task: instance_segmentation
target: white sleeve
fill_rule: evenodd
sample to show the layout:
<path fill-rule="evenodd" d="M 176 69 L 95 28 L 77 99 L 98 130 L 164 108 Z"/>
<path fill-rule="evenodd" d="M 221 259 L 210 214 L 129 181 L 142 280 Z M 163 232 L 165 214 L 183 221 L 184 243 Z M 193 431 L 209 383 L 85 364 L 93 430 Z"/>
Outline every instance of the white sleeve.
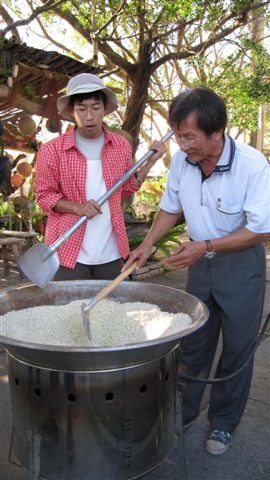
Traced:
<path fill-rule="evenodd" d="M 246 214 L 247 221 L 246 228 L 255 233 L 270 233 L 270 164 L 263 158 L 261 162 L 255 161 L 249 180 L 246 198 L 244 204 L 244 210 Z"/>
<path fill-rule="evenodd" d="M 179 196 L 179 189 L 181 166 L 181 155 L 178 151 L 172 158 L 169 172 L 166 184 L 166 187 L 160 203 L 160 209 L 161 209 L 169 213 L 176 214 L 181 212 L 182 208 Z"/>

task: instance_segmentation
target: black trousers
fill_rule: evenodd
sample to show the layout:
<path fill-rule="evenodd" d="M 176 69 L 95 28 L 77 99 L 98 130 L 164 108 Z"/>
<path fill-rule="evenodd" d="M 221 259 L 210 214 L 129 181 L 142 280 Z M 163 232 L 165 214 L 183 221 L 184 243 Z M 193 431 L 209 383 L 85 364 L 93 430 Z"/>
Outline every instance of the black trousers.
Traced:
<path fill-rule="evenodd" d="M 116 278 L 120 274 L 123 263 L 123 259 L 117 259 L 117 260 L 103 264 L 95 265 L 88 265 L 77 263 L 73 269 L 66 267 L 60 266 L 54 278 L 55 281 L 68 280 L 89 280 L 93 279 L 100 280 L 110 280 Z"/>
<path fill-rule="evenodd" d="M 222 349 L 215 373 L 215 377 L 226 377 L 241 367 L 256 340 L 261 319 L 263 307 L 266 276 L 265 254 L 264 245 L 258 245 L 236 252 L 218 254 L 212 259 L 202 258 L 189 269 L 186 291 L 196 296 L 206 303 L 209 309 L 209 319 L 200 329 L 184 338 L 179 348 L 179 370 L 196 377 L 209 377 L 218 342 L 220 332 L 222 332 Z M 247 401 L 253 372 L 253 359 L 249 364 L 239 375 L 232 379 L 221 383 L 213 384 L 211 388 L 208 416 L 211 428 L 232 432 L 239 423 Z M 200 405 L 206 384 L 187 382 L 182 392 L 184 424 L 188 422 L 199 414 Z"/>

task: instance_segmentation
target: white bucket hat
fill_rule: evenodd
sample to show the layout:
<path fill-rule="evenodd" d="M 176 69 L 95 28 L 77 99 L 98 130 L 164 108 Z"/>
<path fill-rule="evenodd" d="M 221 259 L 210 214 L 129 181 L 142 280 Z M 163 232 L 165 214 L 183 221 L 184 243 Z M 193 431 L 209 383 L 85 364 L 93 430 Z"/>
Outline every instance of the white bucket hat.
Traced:
<path fill-rule="evenodd" d="M 103 91 L 107 98 L 107 102 L 105 108 L 105 115 L 109 114 L 116 110 L 118 106 L 117 98 L 114 92 L 107 88 L 101 79 L 95 75 L 86 73 L 82 73 L 75 76 L 68 82 L 66 95 L 59 97 L 57 101 L 57 106 L 59 114 L 64 118 L 70 121 L 74 122 L 74 119 L 71 115 L 69 106 L 70 96 L 77 94 L 89 93 L 101 90 Z"/>

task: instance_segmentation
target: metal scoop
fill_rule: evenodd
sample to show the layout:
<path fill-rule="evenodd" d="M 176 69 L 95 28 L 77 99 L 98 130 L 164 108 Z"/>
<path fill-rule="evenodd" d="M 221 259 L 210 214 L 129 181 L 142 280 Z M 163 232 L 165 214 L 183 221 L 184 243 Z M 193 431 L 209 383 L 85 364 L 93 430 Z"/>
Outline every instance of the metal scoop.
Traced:
<path fill-rule="evenodd" d="M 90 314 L 90 311 L 99 301 L 103 299 L 110 293 L 125 279 L 136 269 L 137 264 L 137 260 L 131 264 L 127 269 L 127 270 L 121 273 L 110 283 L 105 287 L 92 299 L 88 303 L 84 302 L 82 303 L 81 308 L 82 318 L 84 330 L 87 337 L 91 340 Z"/>
<path fill-rule="evenodd" d="M 57 251 L 66 240 L 82 225 L 89 219 L 85 216 L 81 216 L 59 239 L 50 246 L 43 244 L 37 244 L 32 246 L 17 262 L 21 270 L 33 283 L 42 288 L 46 286 L 50 280 L 52 280 L 59 267 L 59 261 Z M 119 179 L 113 187 L 109 190 L 96 202 L 101 206 L 110 198 L 112 194 L 118 190 L 136 171 L 142 165 L 155 153 L 155 149 L 150 149 L 144 156 L 133 165 L 131 169 L 126 172 L 124 176 Z M 170 131 L 160 139 L 164 142 L 167 140 L 174 134 Z"/>

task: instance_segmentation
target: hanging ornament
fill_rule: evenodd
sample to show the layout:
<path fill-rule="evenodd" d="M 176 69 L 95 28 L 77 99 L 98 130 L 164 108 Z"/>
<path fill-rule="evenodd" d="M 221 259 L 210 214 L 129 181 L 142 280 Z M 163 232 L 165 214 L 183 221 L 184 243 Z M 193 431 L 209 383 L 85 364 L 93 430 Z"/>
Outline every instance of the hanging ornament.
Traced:
<path fill-rule="evenodd" d="M 23 163 L 19 163 L 17 167 L 17 172 L 24 178 L 29 177 L 32 173 L 32 165 L 30 163 L 26 162 L 21 162 Z"/>
<path fill-rule="evenodd" d="M 36 130 L 36 125 L 34 121 L 31 116 L 26 116 L 27 115 L 20 117 L 20 119 L 18 121 L 18 125 L 20 132 L 24 135 L 32 135 Z"/>
<path fill-rule="evenodd" d="M 24 181 L 24 178 L 20 175 L 16 173 L 11 176 L 10 181 L 11 185 L 16 189 L 20 188 Z"/>
<path fill-rule="evenodd" d="M 0 97 L 1 97 L 5 98 L 9 96 L 10 90 L 10 88 L 6 85 L 2 85 L 1 83 L 0 88 Z"/>
<path fill-rule="evenodd" d="M 27 155 L 22 153 L 18 155 L 17 155 L 13 162 L 13 168 L 15 168 L 19 162 L 20 160 L 28 158 L 27 157 Z"/>

